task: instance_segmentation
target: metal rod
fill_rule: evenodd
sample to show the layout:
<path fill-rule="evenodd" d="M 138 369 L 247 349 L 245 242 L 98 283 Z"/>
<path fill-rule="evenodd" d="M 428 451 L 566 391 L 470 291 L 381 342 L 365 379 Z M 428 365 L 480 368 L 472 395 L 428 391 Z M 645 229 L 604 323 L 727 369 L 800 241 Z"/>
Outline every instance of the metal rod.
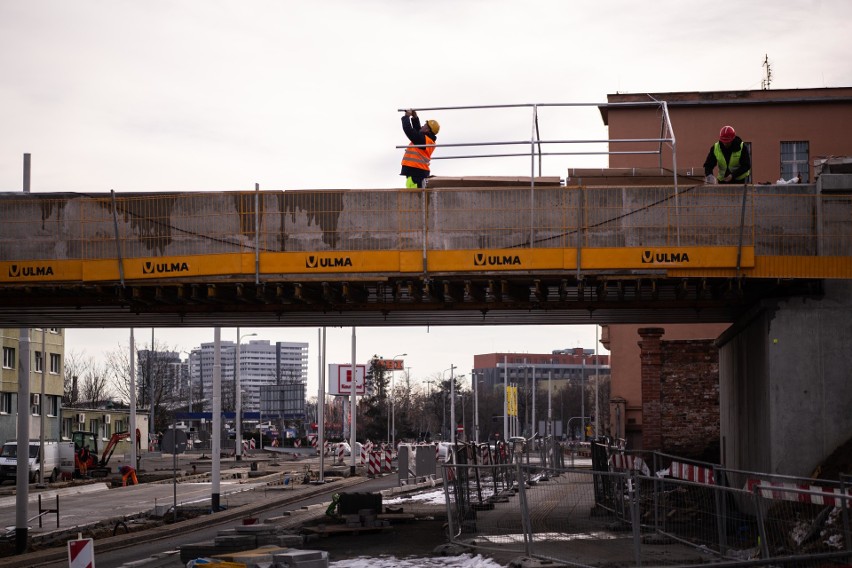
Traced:
<path fill-rule="evenodd" d="M 114 229 L 118 267 L 121 285 L 124 287 L 124 272 L 123 261 L 119 237 L 117 215 L 117 208 L 116 204 L 115 191 L 111 189 L 111 198 Z"/>
<path fill-rule="evenodd" d="M 666 102 L 662 100 L 661 107 L 670 136 L 672 151 L 672 164 L 674 183 L 676 219 L 677 237 L 677 245 L 680 246 L 680 225 L 679 202 L 679 195 L 676 152 L 676 143 Z"/>
<path fill-rule="evenodd" d="M 467 142 L 435 144 L 421 144 L 419 145 L 413 144 L 394 146 L 398 149 L 403 149 L 411 147 L 420 148 L 438 148 L 461 147 L 496 146 L 525 145 L 529 145 L 531 140 L 515 140 L 511 141 L 481 142 Z M 670 142 L 673 140 L 662 138 L 639 138 L 635 139 L 599 139 L 577 140 L 533 140 L 538 144 L 601 144 L 624 143 L 648 143 L 664 141 Z M 660 152 L 654 151 L 648 153 L 657 154 Z"/>
<path fill-rule="evenodd" d="M 260 244 L 259 240 L 260 230 L 260 224 L 261 218 L 260 218 L 259 195 L 259 183 L 255 183 L 255 188 L 255 283 L 259 285 L 260 279 L 260 267 L 259 258 Z M 261 437 L 260 439 L 262 447 L 262 428 L 261 431 Z"/>
<path fill-rule="evenodd" d="M 31 173 L 31 157 L 30 153 L 24 153 L 23 158 L 23 188 L 22 186 L 23 193 L 30 193 Z"/>
<path fill-rule="evenodd" d="M 645 102 L 641 101 L 634 102 L 608 103 L 585 102 L 579 103 L 525 103 L 494 105 L 453 106 L 445 107 L 431 107 L 415 108 L 412 110 L 421 111 L 452 110 L 496 109 L 497 108 L 523 108 L 535 106 L 544 107 L 586 107 L 590 106 L 599 107 L 630 107 L 653 106 L 659 106 L 659 102 L 649 101 Z M 398 109 L 398 112 L 403 112 L 410 109 Z"/>
<path fill-rule="evenodd" d="M 748 185 L 743 183 L 743 188 L 741 212 L 741 217 L 737 252 L 736 267 L 736 275 L 739 279 L 741 268 L 742 251 L 744 236 L 744 227 L 746 206 L 748 190 Z"/>
<path fill-rule="evenodd" d="M 597 152 L 589 151 L 587 152 L 544 152 L 539 155 L 544 156 L 563 156 L 586 155 L 655 155 L 656 151 L 635 151 L 629 152 L 607 151 L 601 151 Z M 432 157 L 431 160 L 463 159 L 470 158 L 516 157 L 528 157 L 528 153 L 504 153 L 502 154 L 488 154 L 466 155 L 460 155 Z"/>

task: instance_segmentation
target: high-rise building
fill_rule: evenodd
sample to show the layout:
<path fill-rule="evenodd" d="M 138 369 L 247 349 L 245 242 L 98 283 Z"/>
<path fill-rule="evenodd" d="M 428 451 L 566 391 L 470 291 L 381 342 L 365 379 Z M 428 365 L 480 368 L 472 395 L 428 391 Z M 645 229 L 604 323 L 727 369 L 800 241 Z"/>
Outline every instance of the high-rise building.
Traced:
<path fill-rule="evenodd" d="M 277 342 L 273 344 L 268 340 L 252 340 L 246 344 L 241 344 L 240 349 L 239 379 L 241 388 L 241 404 L 244 412 L 258 412 L 260 408 L 260 396 L 261 386 L 288 385 L 296 384 L 303 386 L 307 382 L 308 362 L 308 342 Z M 210 411 L 212 405 L 213 362 L 215 344 L 210 342 L 192 350 L 189 364 L 192 382 L 194 386 L 193 395 L 203 402 L 203 410 Z M 236 344 L 232 341 L 222 341 L 220 345 L 221 355 L 222 407 L 226 412 L 234 409 L 234 387 L 237 379 L 235 362 Z"/>

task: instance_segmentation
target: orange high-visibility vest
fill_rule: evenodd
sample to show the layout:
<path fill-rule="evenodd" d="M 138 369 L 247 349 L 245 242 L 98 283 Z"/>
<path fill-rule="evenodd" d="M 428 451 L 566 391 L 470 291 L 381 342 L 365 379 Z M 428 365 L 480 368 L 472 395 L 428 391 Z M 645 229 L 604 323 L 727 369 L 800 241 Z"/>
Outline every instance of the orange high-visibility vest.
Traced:
<path fill-rule="evenodd" d="M 424 147 L 426 148 L 416 147 L 412 141 L 405 152 L 402 161 L 402 166 L 406 166 L 429 171 L 430 167 L 430 158 L 434 150 L 434 146 Z M 425 136 L 426 144 L 435 144 L 435 141 L 427 135 Z"/>

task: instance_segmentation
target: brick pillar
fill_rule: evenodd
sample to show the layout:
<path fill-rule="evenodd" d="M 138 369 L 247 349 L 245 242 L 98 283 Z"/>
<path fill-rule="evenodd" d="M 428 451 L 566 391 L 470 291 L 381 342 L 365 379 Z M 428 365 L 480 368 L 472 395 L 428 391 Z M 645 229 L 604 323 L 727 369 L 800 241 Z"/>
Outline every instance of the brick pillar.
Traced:
<path fill-rule="evenodd" d="M 641 338 L 638 344 L 640 348 L 642 407 L 642 446 L 644 450 L 662 450 L 661 394 L 662 364 L 661 338 L 664 332 L 664 328 L 640 328 L 638 332 Z"/>

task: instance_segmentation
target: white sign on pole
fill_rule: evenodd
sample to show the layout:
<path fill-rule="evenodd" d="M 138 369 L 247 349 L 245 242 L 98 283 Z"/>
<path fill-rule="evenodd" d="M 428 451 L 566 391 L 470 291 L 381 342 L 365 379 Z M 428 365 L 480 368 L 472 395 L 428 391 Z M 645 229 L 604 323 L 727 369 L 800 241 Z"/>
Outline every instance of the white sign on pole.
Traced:
<path fill-rule="evenodd" d="M 329 369 L 328 394 L 338 396 L 350 396 L 352 392 L 352 380 L 351 365 L 344 365 L 330 364 Z M 366 365 L 356 365 L 355 390 L 355 394 L 362 396 L 366 394 L 365 376 L 366 376 Z"/>
<path fill-rule="evenodd" d="M 72 540 L 67 542 L 68 548 L 69 568 L 95 568 L 94 551 L 92 538 Z"/>

